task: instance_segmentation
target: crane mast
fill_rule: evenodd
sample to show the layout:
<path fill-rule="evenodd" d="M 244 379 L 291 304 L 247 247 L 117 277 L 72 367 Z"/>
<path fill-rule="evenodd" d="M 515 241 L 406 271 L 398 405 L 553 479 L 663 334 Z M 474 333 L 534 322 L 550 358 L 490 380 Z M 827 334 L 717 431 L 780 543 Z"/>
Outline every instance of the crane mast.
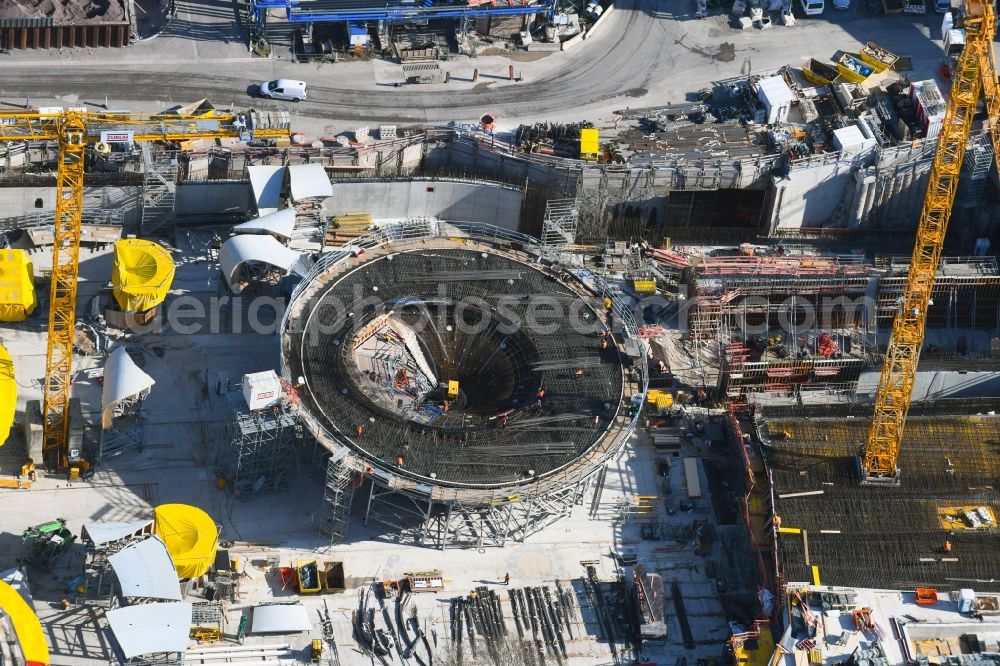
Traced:
<path fill-rule="evenodd" d="M 83 203 L 84 171 L 87 146 L 100 140 L 102 131 L 129 132 L 133 141 L 171 141 L 204 138 L 239 138 L 246 141 L 256 138 L 281 138 L 290 135 L 288 113 L 215 113 L 205 116 L 188 116 L 169 114 L 94 113 L 79 109 L 46 113 L 32 111 L 0 113 L 0 141 L 59 141 L 53 258 L 46 358 L 46 372 L 43 391 L 43 454 L 45 466 L 54 469 L 65 469 L 79 459 L 79 451 L 69 451 L 69 410 L 72 382 L 72 364 Z"/>
<path fill-rule="evenodd" d="M 861 459 L 863 482 L 893 484 L 899 483 L 899 457 L 906 417 L 910 406 L 917 367 L 926 329 L 927 315 L 963 161 L 972 129 L 973 119 L 981 94 L 985 97 L 996 158 L 1000 158 L 1000 144 L 996 124 L 1000 119 L 1000 93 L 992 44 L 995 32 L 994 11 L 990 0 L 965 0 L 966 46 L 959 58 L 952 77 L 952 87 L 938 142 L 916 235 L 916 241 L 903 294 L 897 301 L 897 309 L 876 395 L 874 415 Z"/>
<path fill-rule="evenodd" d="M 59 138 L 54 244 L 53 251 L 45 378 L 43 396 L 44 433 L 42 449 L 45 465 L 56 468 L 65 468 L 68 452 L 69 428 L 68 410 L 72 381 L 72 366 L 83 196 L 83 187 L 86 146 L 86 128 L 84 119 L 78 112 L 67 112 L 55 127 Z"/>

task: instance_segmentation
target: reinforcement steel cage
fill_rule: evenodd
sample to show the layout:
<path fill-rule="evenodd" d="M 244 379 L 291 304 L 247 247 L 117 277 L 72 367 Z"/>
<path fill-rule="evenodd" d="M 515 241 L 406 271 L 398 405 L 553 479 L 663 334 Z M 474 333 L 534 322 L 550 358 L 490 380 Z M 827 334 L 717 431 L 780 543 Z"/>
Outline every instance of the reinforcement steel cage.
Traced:
<path fill-rule="evenodd" d="M 343 462 L 359 473 L 368 473 L 372 481 L 385 488 L 414 494 L 422 500 L 448 504 L 496 506 L 513 497 L 523 500 L 526 493 L 541 497 L 577 486 L 617 456 L 637 425 L 639 410 L 632 414 L 625 410 L 608 427 L 604 438 L 613 438 L 614 442 L 599 444 L 561 469 L 555 470 L 545 477 L 524 482 L 499 484 L 495 487 L 462 488 L 460 484 L 439 484 L 432 486 L 401 477 L 391 465 L 363 459 L 307 410 L 302 409 L 299 416 L 315 437 L 336 456 L 344 447 L 349 451 Z M 380 225 L 369 234 L 323 254 L 293 292 L 284 313 L 280 330 L 286 333 L 297 306 L 320 276 L 343 262 L 366 252 L 398 244 L 435 240 L 462 239 L 483 246 L 522 252 L 541 262 L 542 244 L 537 238 L 484 223 L 450 222 L 421 219 Z M 626 380 L 625 386 L 632 400 L 642 400 L 648 387 L 648 375 L 645 360 L 645 342 L 636 335 L 637 325 L 632 310 L 596 275 L 590 288 L 597 296 L 610 298 L 610 312 L 617 324 L 617 333 L 624 342 L 634 342 L 641 352 L 633 364 L 633 378 Z M 287 350 L 282 349 L 281 372 L 289 381 L 295 381 L 288 366 Z M 602 449 L 597 456 L 591 455 L 595 449 Z"/>

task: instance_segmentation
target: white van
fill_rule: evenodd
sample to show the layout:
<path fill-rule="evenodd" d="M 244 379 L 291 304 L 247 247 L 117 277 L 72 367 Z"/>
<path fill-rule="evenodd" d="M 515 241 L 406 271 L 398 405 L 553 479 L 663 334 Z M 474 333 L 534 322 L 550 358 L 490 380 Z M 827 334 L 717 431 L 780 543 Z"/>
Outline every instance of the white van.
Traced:
<path fill-rule="evenodd" d="M 805 15 L 810 16 L 814 16 L 821 15 L 825 9 L 825 0 L 800 0 L 801 8 Z"/>
<path fill-rule="evenodd" d="M 307 98 L 306 82 L 283 79 L 277 79 L 271 81 L 263 82 L 259 85 L 261 97 L 291 101 L 296 102 Z"/>

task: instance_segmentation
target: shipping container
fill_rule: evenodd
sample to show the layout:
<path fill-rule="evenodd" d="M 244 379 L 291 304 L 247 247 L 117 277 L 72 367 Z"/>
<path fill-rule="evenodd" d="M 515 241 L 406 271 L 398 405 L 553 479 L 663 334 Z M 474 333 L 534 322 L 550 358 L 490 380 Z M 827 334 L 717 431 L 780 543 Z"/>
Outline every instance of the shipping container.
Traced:
<path fill-rule="evenodd" d="M 684 458 L 684 469 L 688 495 L 689 499 L 700 499 L 702 495 L 701 491 L 698 458 Z"/>

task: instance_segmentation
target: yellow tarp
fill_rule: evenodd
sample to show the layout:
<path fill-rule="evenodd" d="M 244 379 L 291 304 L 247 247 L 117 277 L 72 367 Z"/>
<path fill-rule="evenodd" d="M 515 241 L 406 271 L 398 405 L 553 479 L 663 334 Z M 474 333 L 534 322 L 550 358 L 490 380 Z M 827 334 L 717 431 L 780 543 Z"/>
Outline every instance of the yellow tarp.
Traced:
<path fill-rule="evenodd" d="M 19 644 L 28 666 L 46 666 L 50 665 L 48 648 L 40 622 L 34 611 L 17 591 L 5 582 L 0 581 L 0 607 L 9 617 L 14 629 Z"/>
<path fill-rule="evenodd" d="M 4 347 L 0 345 L 0 447 L 6 442 L 15 417 L 17 398 L 17 385 L 15 379 L 14 370 L 11 356 Z"/>
<path fill-rule="evenodd" d="M 26 251 L 18 249 L 0 250 L 0 321 L 12 322 L 17 321 L 22 321 L 35 310 L 37 303 L 34 285 L 33 265 Z"/>
<path fill-rule="evenodd" d="M 165 248 L 153 242 L 139 239 L 128 239 L 115 242 L 113 277 L 112 275 L 114 297 L 120 308 L 127 312 L 139 312 L 148 310 L 163 302 L 171 286 L 175 270 L 175 266 L 171 255 Z"/>
<path fill-rule="evenodd" d="M 154 514 L 154 531 L 165 543 L 180 579 L 196 578 L 204 574 L 214 562 L 218 539 L 218 529 L 211 517 L 201 509 L 192 506 L 180 504 L 167 504 L 156 507 Z"/>

